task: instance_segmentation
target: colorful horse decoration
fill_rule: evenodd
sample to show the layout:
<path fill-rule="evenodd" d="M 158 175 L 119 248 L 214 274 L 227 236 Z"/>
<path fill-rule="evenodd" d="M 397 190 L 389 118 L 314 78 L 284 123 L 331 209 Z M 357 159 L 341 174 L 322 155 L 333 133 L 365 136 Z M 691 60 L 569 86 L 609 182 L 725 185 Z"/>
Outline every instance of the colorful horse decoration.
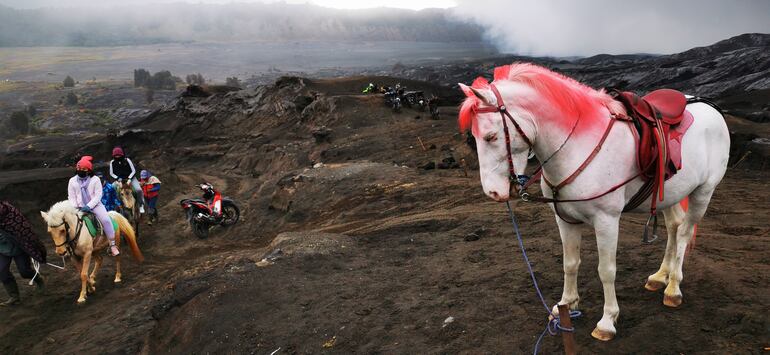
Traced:
<path fill-rule="evenodd" d="M 668 234 L 666 250 L 659 270 L 648 278 L 645 287 L 652 292 L 665 288 L 663 302 L 666 306 L 677 307 L 682 303 L 683 262 L 688 243 L 693 236 L 696 225 L 703 217 L 715 189 L 725 174 L 730 148 L 729 133 L 721 112 L 712 105 L 667 92 L 642 98 L 626 97 L 625 103 L 617 100 L 602 90 L 595 90 L 572 79 L 527 62 L 495 68 L 493 83 L 479 77 L 471 87 L 459 84 L 467 97 L 461 107 L 459 121 L 461 130 L 471 130 L 476 142 L 483 191 L 495 201 L 509 201 L 513 192 L 518 192 L 524 199 L 547 202 L 554 211 L 563 246 L 564 284 L 560 304 L 569 304 L 571 309 L 578 309 L 577 274 L 580 262 L 581 222 L 594 227 L 599 257 L 598 273 L 603 285 L 604 297 L 603 316 L 592 333 L 596 339 L 609 340 L 615 336 L 619 308 L 615 294 L 616 256 L 620 215 L 625 209 L 643 211 L 656 206 L 663 211 Z M 661 174 L 655 179 L 659 193 L 639 193 L 644 188 L 652 190 L 641 161 L 641 156 L 660 156 L 664 161 L 650 164 L 663 175 L 663 165 L 673 162 L 668 156 L 681 153 L 678 170 L 664 182 Z M 652 129 L 660 132 L 646 145 L 658 147 L 652 154 L 638 154 L 638 147 L 644 145 L 635 121 L 630 118 L 644 106 L 645 119 L 657 122 Z M 531 153 L 540 163 L 542 197 L 530 197 L 525 190 L 533 180 L 524 174 Z M 680 121 L 687 121 L 690 128 L 678 126 Z M 665 131 L 656 125 L 671 124 Z M 559 314 L 555 305 L 552 314 Z"/>
<path fill-rule="evenodd" d="M 80 275 L 81 283 L 81 290 L 77 302 L 81 304 L 86 301 L 87 293 L 91 294 L 96 291 L 96 275 L 102 263 L 104 254 L 109 247 L 109 243 L 106 237 L 102 233 L 100 226 L 96 227 L 98 222 L 94 217 L 93 222 L 84 220 L 87 218 L 66 200 L 54 204 L 48 212 L 40 212 L 47 225 L 47 229 L 54 243 L 56 253 L 61 256 L 71 256 Z M 143 262 L 143 256 L 136 241 L 134 231 L 128 220 L 124 218 L 121 214 L 110 210 L 109 215 L 116 225 L 115 232 L 116 245 L 120 246 L 122 236 L 127 241 L 134 259 L 139 262 Z M 120 256 L 115 256 L 116 271 L 114 283 L 122 283 L 120 267 Z M 89 274 L 91 258 L 95 259 L 93 271 Z"/>

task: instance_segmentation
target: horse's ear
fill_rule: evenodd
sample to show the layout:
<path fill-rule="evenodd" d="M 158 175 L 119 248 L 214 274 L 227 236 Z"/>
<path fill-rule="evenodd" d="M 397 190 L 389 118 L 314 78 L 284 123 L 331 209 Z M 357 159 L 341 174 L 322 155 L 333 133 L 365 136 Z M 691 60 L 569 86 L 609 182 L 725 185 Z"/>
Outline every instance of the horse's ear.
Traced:
<path fill-rule="evenodd" d="M 48 214 L 46 212 L 40 211 L 40 213 L 43 219 L 47 222 L 48 220 Z"/>
<path fill-rule="evenodd" d="M 467 97 L 472 97 L 474 96 L 473 92 L 470 87 L 462 83 L 458 83 L 458 85 L 466 96 Z"/>
<path fill-rule="evenodd" d="M 495 104 L 488 95 L 485 94 L 482 90 L 471 87 L 469 87 L 469 88 L 473 94 L 485 104 L 491 106 L 495 106 Z"/>

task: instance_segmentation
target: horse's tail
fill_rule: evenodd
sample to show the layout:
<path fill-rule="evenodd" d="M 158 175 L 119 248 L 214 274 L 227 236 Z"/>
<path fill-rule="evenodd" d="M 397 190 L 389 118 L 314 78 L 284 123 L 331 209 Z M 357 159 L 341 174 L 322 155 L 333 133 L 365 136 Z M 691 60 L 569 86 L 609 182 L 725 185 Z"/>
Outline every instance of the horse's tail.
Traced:
<path fill-rule="evenodd" d="M 125 236 L 125 238 L 130 247 L 133 256 L 135 260 L 139 262 L 143 262 L 144 258 L 138 245 L 136 240 L 136 236 L 133 228 L 130 223 L 125 217 L 120 214 L 116 212 L 111 212 L 110 214 L 118 223 L 120 235 Z"/>
<path fill-rule="evenodd" d="M 694 248 L 696 240 L 697 230 L 697 224 L 695 224 L 694 227 L 693 234 L 690 241 L 689 241 L 685 254 L 686 255 Z M 687 196 L 680 201 L 680 205 L 685 213 L 688 209 L 688 204 L 689 200 Z"/>

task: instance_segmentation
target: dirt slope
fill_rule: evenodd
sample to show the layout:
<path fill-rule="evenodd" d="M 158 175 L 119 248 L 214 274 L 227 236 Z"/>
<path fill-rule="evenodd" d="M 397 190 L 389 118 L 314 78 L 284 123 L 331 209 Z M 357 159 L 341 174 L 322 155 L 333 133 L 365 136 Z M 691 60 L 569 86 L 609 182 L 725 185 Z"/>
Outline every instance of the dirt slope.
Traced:
<path fill-rule="evenodd" d="M 506 219 L 504 205 L 491 202 L 481 193 L 474 155 L 456 129 L 456 108 L 446 105 L 438 121 L 410 109 L 395 115 L 378 98 L 345 91 L 367 80 L 359 78 L 318 81 L 290 78 L 268 87 L 199 97 L 185 97 L 120 135 L 87 142 L 77 150 L 104 159 L 112 143 L 126 145 L 138 164 L 155 171 L 163 182 L 160 224 L 143 228 L 140 243 L 148 259 L 142 267 L 128 260 L 122 286 L 113 286 L 110 260 L 99 275 L 97 289 L 85 305 L 75 306 L 77 283 L 71 267 L 65 273 L 48 269 L 49 295 L 33 295 L 30 287 L 22 287 L 26 306 L 0 311 L 6 321 L 0 328 L 0 353 L 270 353 L 280 347 L 279 353 L 529 353 L 545 321 Z M 621 226 L 617 288 L 621 311 L 617 339 L 603 344 L 589 337 L 602 308 L 601 285 L 596 274 L 597 257 L 592 232 L 585 233 L 579 282 L 584 317 L 576 321 L 578 344 L 587 353 L 760 353 L 770 321 L 760 307 L 770 302 L 767 217 L 770 209 L 764 171 L 730 169 L 699 229 L 698 245 L 685 263 L 684 305 L 675 311 L 662 306 L 662 295 L 643 290 L 644 279 L 661 263 L 665 240 L 647 247 L 639 244 L 643 215 L 627 215 Z M 548 302 L 555 302 L 561 291 L 561 248 L 552 213 L 543 205 L 516 203 L 516 208 L 533 264 Z M 216 229 L 208 240 L 197 240 L 185 225 L 177 200 L 195 193 L 192 184 L 209 180 L 240 202 L 243 220 L 232 229 Z M 0 173 L 0 198 L 24 199 L 23 209 L 41 229 L 36 211 L 64 197 L 64 175 L 43 183 Z M 426 170 L 419 168 L 429 162 L 440 163 L 449 157 L 470 167 L 467 177 L 462 168 Z M 543 353 L 560 351 L 558 339 L 545 339 Z M 282 250 L 274 264 L 265 266 L 259 260 L 278 249 Z M 53 166 L 66 166 L 64 158 L 52 162 Z"/>

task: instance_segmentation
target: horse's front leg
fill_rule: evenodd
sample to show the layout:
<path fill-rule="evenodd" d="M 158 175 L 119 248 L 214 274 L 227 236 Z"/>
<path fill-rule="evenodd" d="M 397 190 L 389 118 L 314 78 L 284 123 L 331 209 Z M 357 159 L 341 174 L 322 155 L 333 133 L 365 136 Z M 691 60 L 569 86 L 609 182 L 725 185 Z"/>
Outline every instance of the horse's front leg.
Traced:
<path fill-rule="evenodd" d="M 599 340 L 606 341 L 611 340 L 616 334 L 615 324 L 619 314 L 619 307 L 617 302 L 614 282 L 616 275 L 616 256 L 619 225 L 619 215 L 615 216 L 599 216 L 595 219 L 593 224 L 595 229 L 599 259 L 598 270 L 601 281 L 603 285 L 604 299 L 603 316 L 592 333 L 592 336 Z"/>
<path fill-rule="evenodd" d="M 90 266 L 91 252 L 89 251 L 84 254 L 82 261 L 82 265 L 80 269 L 81 287 L 81 291 L 77 303 L 81 304 L 86 301 L 87 292 L 88 276 L 88 271 Z"/>
<path fill-rule="evenodd" d="M 582 237 L 581 227 L 577 225 L 566 223 L 560 217 L 555 217 L 558 225 L 563 247 L 563 258 L 564 280 L 563 291 L 560 304 L 569 304 L 571 310 L 578 310 L 579 302 L 579 295 L 577 287 L 577 276 L 580 263 L 580 245 Z M 554 305 L 552 312 L 554 315 L 558 315 L 558 305 Z"/>

